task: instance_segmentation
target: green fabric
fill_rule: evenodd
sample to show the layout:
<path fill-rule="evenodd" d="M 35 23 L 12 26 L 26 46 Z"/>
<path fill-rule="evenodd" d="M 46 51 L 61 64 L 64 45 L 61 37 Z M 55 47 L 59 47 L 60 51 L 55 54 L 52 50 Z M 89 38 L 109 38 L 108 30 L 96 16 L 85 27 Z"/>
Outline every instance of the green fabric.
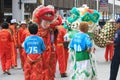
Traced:
<path fill-rule="evenodd" d="M 83 52 L 76 52 L 76 61 L 79 61 L 86 60 L 90 59 L 89 54 L 90 53 L 83 51 L 85 52 L 81 51 Z"/>

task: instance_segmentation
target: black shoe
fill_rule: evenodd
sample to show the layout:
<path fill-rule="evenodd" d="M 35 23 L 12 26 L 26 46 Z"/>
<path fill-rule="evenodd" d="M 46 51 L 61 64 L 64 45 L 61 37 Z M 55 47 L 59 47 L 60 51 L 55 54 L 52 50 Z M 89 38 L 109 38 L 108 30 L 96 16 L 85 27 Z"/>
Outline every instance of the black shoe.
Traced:
<path fill-rule="evenodd" d="M 10 75 L 12 74 L 8 71 L 6 71 L 6 74 Z"/>
<path fill-rule="evenodd" d="M 62 77 L 67 77 L 67 74 L 66 73 L 62 73 L 61 76 Z"/>
<path fill-rule="evenodd" d="M 6 74 L 6 70 L 5 72 L 2 73 L 5 74 Z"/>

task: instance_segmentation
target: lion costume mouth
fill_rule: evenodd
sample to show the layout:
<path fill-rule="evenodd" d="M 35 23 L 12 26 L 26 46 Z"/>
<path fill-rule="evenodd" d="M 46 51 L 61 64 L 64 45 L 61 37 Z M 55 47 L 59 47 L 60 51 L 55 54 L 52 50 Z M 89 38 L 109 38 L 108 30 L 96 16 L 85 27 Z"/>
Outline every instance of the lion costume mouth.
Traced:
<path fill-rule="evenodd" d="M 51 21 L 54 20 L 55 13 L 54 9 L 48 7 L 42 6 L 43 7 L 39 7 L 34 11 L 33 16 L 33 22 L 35 22 L 40 23 L 42 19 L 47 21 Z"/>

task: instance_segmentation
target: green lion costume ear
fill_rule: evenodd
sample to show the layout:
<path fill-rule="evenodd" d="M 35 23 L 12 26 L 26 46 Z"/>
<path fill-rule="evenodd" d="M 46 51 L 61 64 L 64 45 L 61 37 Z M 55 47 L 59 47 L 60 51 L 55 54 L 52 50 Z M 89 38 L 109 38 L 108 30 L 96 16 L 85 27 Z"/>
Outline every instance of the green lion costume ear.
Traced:
<path fill-rule="evenodd" d="M 84 14 L 81 18 L 81 21 L 87 21 L 87 22 L 91 21 L 95 23 L 97 23 L 99 19 L 100 15 L 98 11 L 94 10 L 94 12 L 92 13 L 86 12 L 85 15 Z"/>
<path fill-rule="evenodd" d="M 94 10 L 94 13 L 90 15 L 92 15 L 92 20 L 95 24 L 96 23 L 99 21 L 100 15 L 98 11 Z"/>
<path fill-rule="evenodd" d="M 91 21 L 91 18 L 90 13 L 87 12 L 81 17 L 81 21 L 86 21 L 87 22 Z"/>
<path fill-rule="evenodd" d="M 80 13 L 76 7 L 73 7 L 71 11 L 69 12 L 71 13 L 70 18 L 69 16 L 67 20 L 71 23 L 75 21 L 80 17 Z"/>

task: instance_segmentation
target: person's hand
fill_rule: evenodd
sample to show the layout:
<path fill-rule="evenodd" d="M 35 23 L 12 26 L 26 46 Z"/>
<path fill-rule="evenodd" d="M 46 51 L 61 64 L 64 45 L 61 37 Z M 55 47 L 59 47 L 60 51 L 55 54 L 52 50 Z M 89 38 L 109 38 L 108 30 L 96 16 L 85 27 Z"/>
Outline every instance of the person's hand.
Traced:
<path fill-rule="evenodd" d="M 113 41 L 107 41 L 107 44 L 113 44 L 115 42 Z"/>
<path fill-rule="evenodd" d="M 94 54 L 96 50 L 96 49 L 94 46 L 93 51 Z"/>

